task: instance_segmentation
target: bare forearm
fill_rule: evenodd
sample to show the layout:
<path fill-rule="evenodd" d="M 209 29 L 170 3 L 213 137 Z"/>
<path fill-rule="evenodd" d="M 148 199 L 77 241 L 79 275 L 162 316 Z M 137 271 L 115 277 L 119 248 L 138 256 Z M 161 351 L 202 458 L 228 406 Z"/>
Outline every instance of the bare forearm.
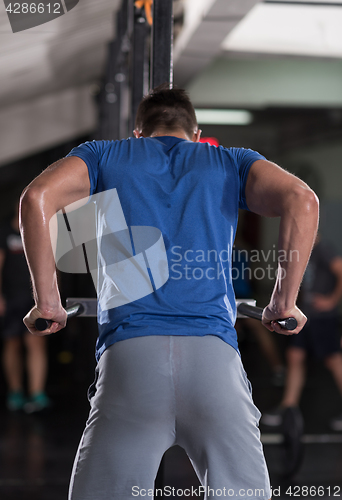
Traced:
<path fill-rule="evenodd" d="M 279 231 L 278 250 L 278 274 L 271 300 L 271 307 L 274 308 L 275 312 L 284 313 L 294 307 L 303 275 L 317 234 L 318 218 L 318 203 L 316 197 L 309 192 L 299 196 L 295 193 L 289 196 L 287 202 L 284 207 Z"/>
<path fill-rule="evenodd" d="M 21 215 L 20 226 L 24 247 L 31 275 L 36 306 L 24 317 L 24 322 L 30 332 L 36 335 L 44 335 L 56 332 L 65 326 L 67 315 L 61 304 L 57 281 L 54 254 L 50 236 L 50 222 L 57 212 L 75 202 L 89 197 L 90 183 L 87 165 L 84 161 L 76 157 L 69 157 L 58 161 L 49 167 L 26 188 L 21 198 L 20 217 Z M 41 334 L 35 327 L 35 321 L 41 317 L 51 320 L 51 326 Z"/>
<path fill-rule="evenodd" d="M 283 317 L 292 316 L 296 318 L 298 326 L 292 333 L 298 333 L 303 327 L 306 321 L 306 316 L 296 307 L 296 301 L 300 285 L 317 233 L 319 205 L 316 195 L 306 184 L 296 177 L 270 162 L 258 159 L 252 166 L 246 183 L 246 198 L 248 207 L 257 214 L 268 217 L 280 217 L 281 221 L 278 242 L 279 259 L 278 264 L 278 274 L 270 303 L 265 309 L 263 315 L 263 323 L 269 330 L 284 333 L 275 320 Z"/>
<path fill-rule="evenodd" d="M 60 298 L 57 284 L 57 280 L 54 256 L 51 242 L 49 225 L 51 218 L 55 213 L 55 209 L 44 194 L 29 188 L 24 193 L 21 200 L 20 219 L 20 226 L 25 252 L 29 267 L 33 286 L 34 297 L 38 308 L 42 311 L 48 311 L 55 308 L 60 302 Z"/>

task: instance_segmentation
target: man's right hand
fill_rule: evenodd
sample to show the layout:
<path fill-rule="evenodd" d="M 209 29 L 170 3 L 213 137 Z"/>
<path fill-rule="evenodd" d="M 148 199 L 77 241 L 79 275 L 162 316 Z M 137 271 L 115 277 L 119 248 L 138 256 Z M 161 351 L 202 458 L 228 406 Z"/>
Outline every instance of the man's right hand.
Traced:
<path fill-rule="evenodd" d="M 48 335 L 56 332 L 60 330 L 66 326 L 67 318 L 67 313 L 61 305 L 54 310 L 45 311 L 43 312 L 39 310 L 36 306 L 32 308 L 23 320 L 26 327 L 33 335 L 42 336 Z M 35 321 L 39 318 L 43 318 L 52 321 L 51 326 L 46 330 L 40 331 L 35 328 Z"/>
<path fill-rule="evenodd" d="M 307 321 L 307 317 L 303 313 L 297 306 L 295 306 L 287 310 L 280 313 L 276 311 L 273 305 L 269 304 L 263 311 L 262 323 L 268 330 L 277 332 L 277 333 L 285 335 L 289 335 L 298 334 L 302 329 Z M 289 318 L 290 317 L 294 317 L 297 321 L 297 329 L 289 331 L 283 328 L 277 323 L 277 320 Z"/>

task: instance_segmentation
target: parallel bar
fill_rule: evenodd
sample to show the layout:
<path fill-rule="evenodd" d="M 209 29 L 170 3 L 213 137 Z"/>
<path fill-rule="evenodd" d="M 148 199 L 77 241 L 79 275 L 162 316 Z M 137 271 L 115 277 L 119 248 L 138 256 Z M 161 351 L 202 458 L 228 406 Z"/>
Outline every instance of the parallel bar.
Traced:
<path fill-rule="evenodd" d="M 261 308 L 252 306 L 246 303 L 243 302 L 239 304 L 238 308 L 237 308 L 239 313 L 254 319 L 262 320 L 263 309 Z"/>
<path fill-rule="evenodd" d="M 237 317 L 238 318 L 246 318 L 251 317 L 241 313 L 239 309 L 241 303 L 242 304 L 246 304 L 246 305 L 255 307 L 256 305 L 256 300 L 252 299 L 236 299 Z"/>
<path fill-rule="evenodd" d="M 76 303 L 70 307 L 66 309 L 67 315 L 68 319 L 69 318 L 82 315 L 83 311 L 84 311 L 83 306 L 81 303 Z M 35 326 L 38 331 L 44 331 L 49 328 L 52 324 L 52 321 L 47 319 L 42 318 L 38 318 L 35 323 Z"/>
<path fill-rule="evenodd" d="M 76 304 L 81 303 L 83 307 L 83 311 L 81 316 L 91 316 L 95 317 L 97 314 L 97 298 L 89 298 L 71 297 L 66 299 L 66 307 L 70 307 Z M 256 306 L 256 300 L 252 299 L 237 299 L 236 302 L 237 309 L 239 309 L 240 304 L 242 303 L 246 304 L 250 306 Z M 237 317 L 241 318 L 245 318 L 248 316 L 242 315 L 238 310 Z"/>
<path fill-rule="evenodd" d="M 152 32 L 151 55 L 151 71 L 150 84 L 151 90 L 163 83 L 169 83 L 171 89 L 172 88 L 173 82 L 173 67 L 172 58 L 173 36 L 173 19 L 172 0 L 154 0 L 153 5 L 153 21 Z"/>
<path fill-rule="evenodd" d="M 255 307 L 243 302 L 241 302 L 237 307 L 237 311 L 240 315 L 244 315 L 261 321 L 263 313 L 263 308 Z M 290 318 L 278 319 L 277 322 L 281 327 L 287 330 L 292 331 L 298 327 L 296 318 L 291 317 Z"/>
<path fill-rule="evenodd" d="M 83 308 L 82 313 L 78 315 L 85 317 L 96 317 L 97 315 L 97 299 L 95 298 L 82 298 L 78 297 L 74 298 L 75 297 L 71 298 L 67 298 L 66 301 L 66 307 L 69 308 L 73 307 L 76 304 L 81 304 Z"/>
<path fill-rule="evenodd" d="M 305 444 L 342 444 L 342 435 L 338 434 L 306 434 L 301 437 L 301 442 Z M 284 443 L 284 436 L 280 433 L 261 433 L 261 443 L 268 445 L 276 445 Z"/>

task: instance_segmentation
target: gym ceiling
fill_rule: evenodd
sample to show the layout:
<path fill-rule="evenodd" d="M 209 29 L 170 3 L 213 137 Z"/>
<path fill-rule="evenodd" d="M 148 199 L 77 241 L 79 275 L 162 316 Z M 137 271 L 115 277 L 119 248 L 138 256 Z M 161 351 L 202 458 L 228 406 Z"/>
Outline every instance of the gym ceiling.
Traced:
<path fill-rule="evenodd" d="M 174 0 L 175 28 L 174 63 L 174 82 L 188 89 L 197 108 L 247 109 L 254 111 L 259 118 L 274 113 L 274 109 L 330 110 L 336 123 L 342 121 L 342 1 L 222 0 Z M 3 0 L 0 4 L 0 166 L 92 132 L 96 129 L 97 115 L 94 97 L 98 91 L 105 64 L 108 43 L 114 36 L 114 15 L 119 6 L 119 0 L 79 0 L 78 4 L 66 14 L 48 23 L 18 33 L 12 33 Z"/>

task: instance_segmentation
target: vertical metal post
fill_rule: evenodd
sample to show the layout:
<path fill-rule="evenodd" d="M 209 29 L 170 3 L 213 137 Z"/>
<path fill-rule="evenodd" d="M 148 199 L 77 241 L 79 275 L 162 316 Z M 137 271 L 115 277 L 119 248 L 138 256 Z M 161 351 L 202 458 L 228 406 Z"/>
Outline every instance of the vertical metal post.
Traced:
<path fill-rule="evenodd" d="M 100 97 L 100 116 L 99 139 L 112 140 L 120 139 L 127 137 L 129 114 L 128 64 L 128 56 L 130 49 L 129 16 L 132 11 L 129 7 L 127 0 L 123 0 L 120 8 L 116 15 L 116 38 L 108 44 L 108 55 L 106 73 L 102 93 Z"/>
<path fill-rule="evenodd" d="M 127 137 L 128 128 L 127 127 L 128 113 L 129 115 L 128 106 L 128 81 L 128 63 L 127 59 L 130 48 L 130 44 L 128 32 L 128 4 L 127 0 L 122 0 L 121 7 L 117 14 L 117 38 L 119 46 L 119 50 L 114 69 L 114 80 L 118 98 L 119 107 L 119 111 L 117 119 L 118 121 L 118 135 L 114 139 L 122 139 Z"/>
<path fill-rule="evenodd" d="M 105 122 L 104 131 L 105 135 L 101 139 L 110 140 L 114 140 L 119 139 L 120 117 L 120 86 L 117 85 L 115 80 L 116 60 L 118 59 L 120 48 L 119 40 L 117 39 L 109 43 L 109 48 L 108 75 L 105 83 L 104 94 L 106 111 L 105 112 Z"/>
<path fill-rule="evenodd" d="M 100 116 L 99 139 L 106 139 L 113 140 L 125 138 L 133 129 L 137 108 L 148 86 L 146 72 L 146 67 L 148 66 L 147 43 L 148 30 L 145 18 L 136 7 L 134 13 L 134 29 L 133 25 L 133 0 L 122 0 L 122 4 L 116 16 L 116 39 L 109 44 L 109 52 L 105 79 L 102 92 L 99 98 L 100 104 Z M 153 20 L 150 55 L 150 88 L 154 88 L 163 83 L 168 83 L 171 89 L 173 82 L 172 49 L 173 43 L 173 25 L 172 0 L 153 0 Z M 132 49 L 132 33 L 133 37 L 134 49 Z M 132 68 L 129 75 L 129 64 Z"/>
<path fill-rule="evenodd" d="M 154 88 L 163 83 L 169 83 L 170 88 L 172 88 L 173 82 L 173 69 L 172 58 L 173 36 L 173 23 L 172 0 L 153 0 L 153 21 L 152 32 L 151 55 L 151 68 L 150 87 Z"/>
<path fill-rule="evenodd" d="M 133 40 L 132 69 L 131 101 L 131 112 L 130 131 L 132 131 L 134 127 L 137 110 L 146 90 L 145 73 L 146 65 L 148 64 L 147 41 L 148 29 L 146 19 L 140 10 L 140 9 L 135 8 L 134 17 Z"/>
<path fill-rule="evenodd" d="M 98 140 L 109 140 L 118 138 L 118 125 L 119 107 L 117 91 L 115 86 L 113 62 L 116 60 L 118 52 L 118 44 L 116 39 L 108 44 L 108 51 L 106 68 L 104 81 L 103 82 L 103 86 L 99 98 L 99 123 Z"/>

